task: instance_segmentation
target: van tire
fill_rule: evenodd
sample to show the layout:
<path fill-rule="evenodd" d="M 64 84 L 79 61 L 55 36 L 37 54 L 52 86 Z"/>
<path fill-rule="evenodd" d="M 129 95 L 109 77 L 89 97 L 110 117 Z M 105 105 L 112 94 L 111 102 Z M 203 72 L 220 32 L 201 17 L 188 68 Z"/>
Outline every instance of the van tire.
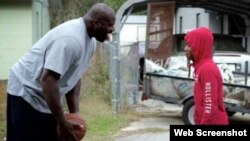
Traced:
<path fill-rule="evenodd" d="M 236 112 L 228 111 L 227 112 L 228 117 L 232 117 L 235 113 L 236 115 Z"/>
<path fill-rule="evenodd" d="M 144 58 L 140 58 L 139 63 L 139 85 L 143 85 L 143 81 L 144 71 L 144 62 L 145 62 Z"/>
<path fill-rule="evenodd" d="M 188 100 L 184 103 L 184 105 L 182 111 L 182 119 L 185 125 L 192 125 L 196 124 L 194 122 L 194 116 L 193 118 L 194 111 L 194 107 L 195 107 L 194 103 L 194 99 L 192 98 Z"/>

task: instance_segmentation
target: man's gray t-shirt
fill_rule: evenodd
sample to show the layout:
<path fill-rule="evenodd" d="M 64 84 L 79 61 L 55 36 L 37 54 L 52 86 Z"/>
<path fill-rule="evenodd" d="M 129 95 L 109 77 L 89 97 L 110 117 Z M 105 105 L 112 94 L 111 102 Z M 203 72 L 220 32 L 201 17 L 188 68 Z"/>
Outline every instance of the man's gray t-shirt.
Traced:
<path fill-rule="evenodd" d="M 37 110 L 44 113 L 51 113 L 50 109 L 49 109 L 47 104 L 42 95 L 42 88 L 40 83 L 40 79 L 43 68 L 48 69 L 60 74 L 60 78 L 58 82 L 61 98 L 62 102 L 64 95 L 72 89 L 88 68 L 96 46 L 96 42 L 94 38 L 90 38 L 87 33 L 86 26 L 84 22 L 83 18 L 78 18 L 67 22 L 58 26 L 50 31 L 33 46 L 28 53 L 27 53 L 11 68 L 8 83 L 8 87 L 7 92 L 12 95 L 19 96 L 23 98 L 29 103 Z"/>

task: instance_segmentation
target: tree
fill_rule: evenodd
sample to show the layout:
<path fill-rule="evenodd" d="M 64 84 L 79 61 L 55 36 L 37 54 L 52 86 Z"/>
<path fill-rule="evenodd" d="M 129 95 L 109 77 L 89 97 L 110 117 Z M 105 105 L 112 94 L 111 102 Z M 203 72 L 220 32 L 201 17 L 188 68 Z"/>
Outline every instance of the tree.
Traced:
<path fill-rule="evenodd" d="M 88 11 L 90 7 L 96 3 L 101 2 L 105 3 L 111 7 L 116 11 L 120 8 L 119 7 L 127 0 L 51 0 L 49 1 L 50 7 L 51 26 L 52 27 L 53 27 L 61 23 L 70 19 L 76 18 L 82 16 Z"/>

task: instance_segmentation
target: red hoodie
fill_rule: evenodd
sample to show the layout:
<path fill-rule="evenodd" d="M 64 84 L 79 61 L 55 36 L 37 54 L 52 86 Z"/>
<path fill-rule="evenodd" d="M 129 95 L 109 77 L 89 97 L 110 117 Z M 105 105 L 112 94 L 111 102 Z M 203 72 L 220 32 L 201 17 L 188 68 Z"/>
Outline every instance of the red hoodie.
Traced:
<path fill-rule="evenodd" d="M 225 109 L 223 98 L 224 97 L 223 92 L 223 84 L 222 77 L 219 70 L 217 66 L 214 62 L 212 57 L 213 45 L 213 36 L 211 31 L 208 28 L 202 27 L 189 32 L 185 37 L 185 40 L 192 49 L 193 56 L 194 60 L 193 61 L 193 65 L 195 69 L 195 78 L 194 91 L 195 111 L 194 116 L 195 124 L 199 124 L 222 125 L 228 124 L 228 118 L 227 113 Z"/>

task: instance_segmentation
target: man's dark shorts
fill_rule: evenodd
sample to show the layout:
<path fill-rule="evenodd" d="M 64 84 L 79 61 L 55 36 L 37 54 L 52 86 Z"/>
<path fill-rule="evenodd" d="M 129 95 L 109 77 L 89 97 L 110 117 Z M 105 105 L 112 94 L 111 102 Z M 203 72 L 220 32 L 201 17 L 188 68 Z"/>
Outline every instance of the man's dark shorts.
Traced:
<path fill-rule="evenodd" d="M 56 126 L 56 122 L 54 118 L 51 114 L 47 114 L 36 111 L 32 106 L 20 97 L 8 94 L 7 99 L 7 141 L 58 141 Z"/>

